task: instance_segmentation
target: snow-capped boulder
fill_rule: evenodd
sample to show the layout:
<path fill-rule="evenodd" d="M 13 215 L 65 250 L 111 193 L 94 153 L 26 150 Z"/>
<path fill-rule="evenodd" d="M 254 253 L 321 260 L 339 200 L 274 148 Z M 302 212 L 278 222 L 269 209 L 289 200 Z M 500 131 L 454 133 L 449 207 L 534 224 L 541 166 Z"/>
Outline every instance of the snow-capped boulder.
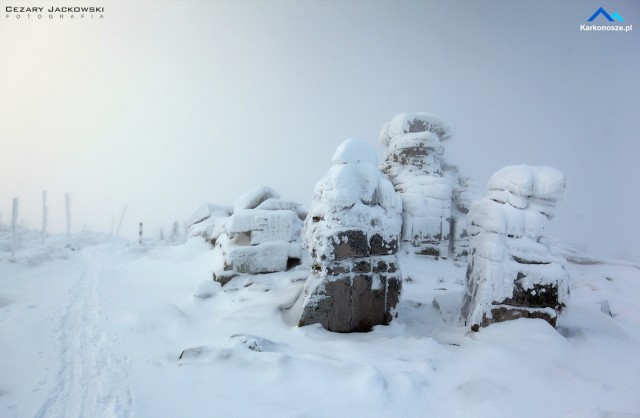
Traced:
<path fill-rule="evenodd" d="M 374 150 L 364 141 L 350 139 L 340 144 L 333 158 L 333 164 L 327 175 L 316 184 L 313 202 L 304 224 L 303 241 L 313 260 L 312 273 L 307 280 L 304 287 L 300 326 L 319 323 L 328 330 L 338 332 L 369 331 L 375 325 L 388 324 L 396 314 L 396 307 L 401 293 L 401 277 L 396 256 L 401 226 L 401 201 L 388 179 L 379 171 Z"/>
<path fill-rule="evenodd" d="M 259 186 L 249 191 L 236 200 L 234 204 L 234 212 L 243 209 L 253 209 L 257 207 L 265 201 L 269 199 L 279 199 L 280 197 L 278 193 L 274 190 L 267 186 Z"/>
<path fill-rule="evenodd" d="M 302 214 L 301 205 L 280 199 L 278 194 L 271 188 L 264 186 L 253 189 L 235 201 L 233 213 L 228 217 L 217 219 L 210 240 L 215 243 L 214 252 L 219 265 L 214 267 L 214 280 L 224 284 L 239 273 L 248 273 L 252 274 L 285 271 L 289 266 L 298 262 L 302 251 L 301 242 Z"/>
<path fill-rule="evenodd" d="M 436 116 L 424 113 L 406 113 L 398 115 L 383 127 L 380 136 L 380 141 L 386 148 L 386 157 L 382 169 L 388 176 L 403 200 L 403 214 L 402 241 L 407 242 L 417 254 L 439 257 L 451 257 L 464 260 L 468 254 L 469 240 L 464 217 L 471 202 L 477 197 L 470 188 L 468 179 L 461 177 L 456 167 L 449 164 L 443 159 L 444 149 L 442 142 L 451 138 L 451 129 Z"/>
<path fill-rule="evenodd" d="M 555 327 L 558 312 L 565 306 L 569 295 L 568 273 L 565 267 L 566 261 L 562 256 L 554 254 L 543 237 L 546 222 L 553 217 L 556 202 L 561 199 L 565 186 L 565 175 L 552 167 L 538 167 L 522 165 L 505 167 L 494 174 L 489 181 L 487 197 L 473 204 L 467 216 L 467 220 L 472 237 L 472 250 L 467 271 L 465 299 L 463 305 L 462 315 L 468 325 L 475 330 L 493 323 L 523 317 L 544 319 Z"/>
<path fill-rule="evenodd" d="M 209 239 L 214 231 L 217 219 L 229 217 L 233 211 L 233 208 L 228 206 L 223 206 L 207 203 L 198 208 L 191 216 L 186 223 L 187 237 L 193 237 L 200 236 Z"/>

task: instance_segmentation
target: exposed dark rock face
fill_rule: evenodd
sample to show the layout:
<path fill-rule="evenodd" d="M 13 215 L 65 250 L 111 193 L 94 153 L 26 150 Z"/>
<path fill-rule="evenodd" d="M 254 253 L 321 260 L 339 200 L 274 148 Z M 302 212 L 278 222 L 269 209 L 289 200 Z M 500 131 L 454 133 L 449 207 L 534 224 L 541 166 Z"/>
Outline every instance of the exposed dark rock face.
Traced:
<path fill-rule="evenodd" d="M 214 272 L 213 275 L 213 281 L 220 283 L 221 287 L 225 285 L 235 277 L 239 274 L 233 271 L 220 271 L 218 272 Z"/>
<path fill-rule="evenodd" d="M 554 255 L 546 244 L 541 240 L 546 222 L 553 217 L 555 204 L 561 197 L 565 186 L 565 176 L 551 167 L 510 166 L 502 169 L 493 175 L 488 184 L 489 191 L 487 197 L 472 206 L 466 218 L 473 238 L 467 273 L 466 291 L 462 314 L 467 324 L 475 331 L 492 323 L 521 318 L 542 318 L 555 327 L 557 322 L 557 315 L 566 304 L 569 292 L 566 262 L 561 256 Z"/>
<path fill-rule="evenodd" d="M 333 235 L 327 237 L 328 245 L 333 246 L 332 250 L 335 260 L 340 260 L 357 257 L 363 257 L 369 255 L 370 251 L 368 243 L 366 231 L 353 229 L 355 230 L 340 231 Z"/>
<path fill-rule="evenodd" d="M 304 225 L 304 243 L 313 258 L 312 273 L 306 282 L 303 294 L 302 309 L 299 326 L 318 323 L 331 332 L 367 332 L 377 325 L 387 325 L 396 315 L 396 307 L 399 301 L 402 280 L 396 257 L 401 223 L 401 202 L 388 179 L 377 169 L 375 153 L 367 143 L 355 140 L 348 140 L 339 146 L 333 158 L 333 165 L 326 177 L 319 181 L 316 186 L 313 204 Z"/>

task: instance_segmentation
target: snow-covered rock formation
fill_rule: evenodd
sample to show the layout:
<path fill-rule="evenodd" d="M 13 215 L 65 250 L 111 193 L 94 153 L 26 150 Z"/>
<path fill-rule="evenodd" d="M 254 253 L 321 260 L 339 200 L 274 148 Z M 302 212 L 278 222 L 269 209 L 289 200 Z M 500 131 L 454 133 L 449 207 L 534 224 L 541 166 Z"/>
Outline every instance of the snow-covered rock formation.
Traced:
<path fill-rule="evenodd" d="M 451 139 L 450 128 L 436 116 L 424 113 L 404 113 L 397 116 L 383 127 L 380 136 L 380 141 L 386 148 L 386 157 L 382 169 L 389 177 L 403 201 L 403 214 L 402 240 L 410 244 L 417 254 L 439 257 L 451 257 L 464 260 L 468 254 L 469 241 L 464 217 L 470 205 L 477 197 L 469 186 L 469 180 L 459 175 L 457 167 L 448 164 L 443 157 L 444 152 L 443 141 Z"/>
<path fill-rule="evenodd" d="M 395 317 L 401 290 L 401 276 L 396 256 L 401 226 L 401 201 L 389 180 L 379 171 L 374 150 L 364 141 L 350 139 L 340 144 L 333 157 L 333 164 L 327 175 L 315 185 L 314 199 L 304 225 L 303 240 L 313 259 L 312 272 L 304 287 L 300 326 L 319 323 L 328 330 L 338 332 L 369 331 L 374 325 L 387 324 Z"/>
<path fill-rule="evenodd" d="M 565 267 L 566 261 L 563 257 L 553 254 L 542 238 L 546 222 L 554 216 L 556 202 L 561 199 L 565 186 L 565 175 L 552 167 L 505 166 L 489 179 L 487 197 L 473 204 L 467 216 L 467 220 L 472 237 L 472 248 L 467 271 L 465 299 L 463 305 L 462 315 L 468 325 L 475 331 L 492 323 L 523 317 L 544 319 L 555 327 L 557 314 L 567 301 L 569 292 L 568 282 L 569 276 Z"/>
<path fill-rule="evenodd" d="M 214 231 L 217 219 L 226 218 L 230 216 L 233 212 L 233 208 L 229 206 L 223 206 L 207 203 L 198 208 L 191 216 L 185 224 L 188 238 L 199 236 L 209 240 Z"/>
<path fill-rule="evenodd" d="M 214 219 L 214 224 L 210 237 L 219 265 L 214 268 L 214 279 L 224 284 L 238 273 L 263 273 L 285 271 L 288 267 L 298 262 L 301 256 L 301 237 L 302 219 L 306 214 L 297 203 L 284 200 L 271 188 L 263 186 L 252 190 L 242 196 L 235 202 L 232 214 L 227 217 L 218 217 Z"/>

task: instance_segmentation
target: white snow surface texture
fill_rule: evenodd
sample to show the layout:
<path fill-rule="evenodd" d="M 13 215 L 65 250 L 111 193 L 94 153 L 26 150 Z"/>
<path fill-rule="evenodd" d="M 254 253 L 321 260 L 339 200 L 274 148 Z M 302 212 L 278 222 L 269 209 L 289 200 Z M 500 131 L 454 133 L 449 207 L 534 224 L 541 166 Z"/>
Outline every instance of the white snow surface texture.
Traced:
<path fill-rule="evenodd" d="M 523 319 L 495 324 L 474 334 L 458 321 L 465 271 L 449 261 L 399 254 L 405 282 L 398 317 L 388 326 L 375 327 L 371 333 L 337 334 L 315 325 L 299 328 L 287 309 L 298 298 L 310 269 L 308 263 L 292 271 L 235 278 L 224 287 L 211 281 L 213 251 L 199 236 L 179 246 L 147 241 L 142 246 L 102 235 L 51 236 L 41 245 L 39 232 L 21 231 L 15 262 L 10 262 L 10 233 L 0 230 L 0 414 L 3 418 L 62 417 L 192 417 L 348 417 L 565 417 L 639 417 L 640 361 L 640 268 L 635 265 L 581 258 L 586 264 L 567 263 L 572 279 L 572 299 L 560 318 L 557 331 L 540 319 Z"/>

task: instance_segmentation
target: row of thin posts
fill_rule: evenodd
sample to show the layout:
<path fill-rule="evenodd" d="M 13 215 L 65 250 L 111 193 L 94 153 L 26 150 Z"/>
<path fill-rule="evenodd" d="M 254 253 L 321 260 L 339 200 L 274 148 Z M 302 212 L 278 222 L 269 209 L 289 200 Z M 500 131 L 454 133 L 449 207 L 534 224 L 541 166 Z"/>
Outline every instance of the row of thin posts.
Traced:
<path fill-rule="evenodd" d="M 17 246 L 17 225 L 19 210 L 19 198 L 13 198 L 12 213 L 12 259 L 15 259 L 15 253 Z M 47 205 L 47 192 L 45 189 L 42 193 L 42 222 L 41 241 L 43 245 L 47 235 L 48 217 L 49 209 Z M 67 235 L 71 235 L 71 202 L 69 193 L 65 193 L 66 221 L 66 231 Z M 125 205 L 120 218 L 116 234 L 118 236 L 127 210 L 127 205 Z M 143 234 L 143 225 L 140 221 L 139 228 L 139 243 L 142 244 Z"/>
<path fill-rule="evenodd" d="M 13 198 L 12 207 L 12 221 L 11 225 L 12 231 L 12 258 L 15 258 L 15 253 L 17 246 L 17 225 L 19 213 L 19 198 Z M 47 192 L 46 190 L 42 192 L 42 233 L 41 242 L 44 243 L 47 234 L 48 218 L 48 213 L 49 209 L 47 205 Z M 67 235 L 70 235 L 71 231 L 71 207 L 70 194 L 65 192 L 66 220 L 66 227 Z"/>

